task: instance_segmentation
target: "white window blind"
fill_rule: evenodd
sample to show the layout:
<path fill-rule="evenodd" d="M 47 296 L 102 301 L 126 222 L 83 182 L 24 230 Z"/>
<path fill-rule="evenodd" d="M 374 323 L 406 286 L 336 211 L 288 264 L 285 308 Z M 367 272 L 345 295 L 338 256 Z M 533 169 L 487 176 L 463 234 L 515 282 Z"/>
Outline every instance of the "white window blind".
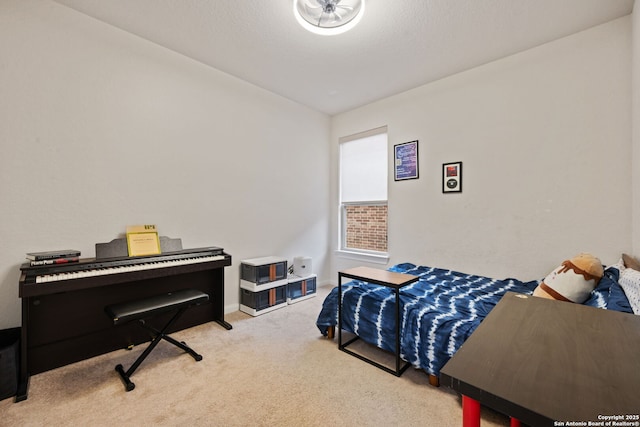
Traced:
<path fill-rule="evenodd" d="M 387 201 L 387 134 L 383 132 L 344 142 L 340 144 L 340 199 L 342 203 L 358 201 Z"/>

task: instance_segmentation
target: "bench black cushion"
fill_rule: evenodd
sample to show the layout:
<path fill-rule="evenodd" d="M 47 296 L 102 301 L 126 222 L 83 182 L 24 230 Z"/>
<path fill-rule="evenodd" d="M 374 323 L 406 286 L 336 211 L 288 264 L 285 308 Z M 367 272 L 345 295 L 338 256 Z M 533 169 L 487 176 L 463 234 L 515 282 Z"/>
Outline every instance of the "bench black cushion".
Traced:
<path fill-rule="evenodd" d="M 202 303 L 208 301 L 209 297 L 206 293 L 193 289 L 185 289 L 164 294 L 153 296 L 139 300 L 132 301 L 111 305 L 105 308 L 106 313 L 113 321 L 114 325 L 125 323 L 130 321 L 152 316 L 165 312 L 173 311 L 181 308 Z"/>

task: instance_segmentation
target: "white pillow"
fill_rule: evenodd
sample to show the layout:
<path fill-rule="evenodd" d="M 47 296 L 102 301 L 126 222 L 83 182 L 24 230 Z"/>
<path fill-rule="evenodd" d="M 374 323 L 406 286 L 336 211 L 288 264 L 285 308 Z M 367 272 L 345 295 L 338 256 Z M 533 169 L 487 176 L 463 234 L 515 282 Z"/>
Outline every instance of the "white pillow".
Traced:
<path fill-rule="evenodd" d="M 620 274 L 626 269 L 624 262 L 622 258 L 620 258 L 618 262 L 610 266 L 611 268 L 615 268 L 618 269 Z"/>
<path fill-rule="evenodd" d="M 620 271 L 619 283 L 625 293 L 635 314 L 640 316 L 640 271 L 637 271 L 631 268 L 627 268 Z"/>

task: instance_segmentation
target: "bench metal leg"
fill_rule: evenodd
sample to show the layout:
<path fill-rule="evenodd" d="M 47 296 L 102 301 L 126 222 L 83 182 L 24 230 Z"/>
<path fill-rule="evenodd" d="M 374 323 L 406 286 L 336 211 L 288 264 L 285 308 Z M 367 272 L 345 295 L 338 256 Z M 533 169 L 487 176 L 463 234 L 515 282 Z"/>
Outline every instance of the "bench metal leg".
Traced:
<path fill-rule="evenodd" d="M 115 369 L 118 373 L 123 381 L 125 385 L 125 389 L 127 392 L 132 391 L 135 387 L 135 383 L 131 382 L 129 377 L 125 372 L 122 364 L 118 364 Z"/>
<path fill-rule="evenodd" d="M 129 379 L 135 371 L 157 345 L 162 339 L 163 339 L 184 350 L 192 356 L 197 361 L 203 360 L 201 355 L 197 353 L 183 342 L 179 342 L 165 333 L 189 307 L 185 307 L 178 310 L 168 323 L 167 323 L 160 332 L 149 326 L 142 320 L 140 322 L 143 327 L 151 332 L 154 337 L 152 341 L 126 372 L 121 364 L 117 365 L 115 369 L 117 371 L 124 383 L 126 391 L 131 391 L 135 388 L 135 384 Z"/>
<path fill-rule="evenodd" d="M 169 336 L 163 334 L 162 337 L 163 338 L 178 347 L 182 349 L 191 355 L 196 361 L 200 361 L 202 360 L 202 356 L 194 351 L 194 350 L 187 345 L 183 342 L 180 342 Z"/>

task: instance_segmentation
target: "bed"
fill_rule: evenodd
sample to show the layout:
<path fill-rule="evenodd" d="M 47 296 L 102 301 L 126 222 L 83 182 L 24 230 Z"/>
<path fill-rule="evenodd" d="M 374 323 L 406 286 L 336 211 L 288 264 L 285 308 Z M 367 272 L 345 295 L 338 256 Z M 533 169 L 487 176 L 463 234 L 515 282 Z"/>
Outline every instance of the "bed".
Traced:
<path fill-rule="evenodd" d="M 401 323 L 400 357 L 430 375 L 430 383 L 437 385 L 440 370 L 478 326 L 507 291 L 531 295 L 541 280 L 523 281 L 511 278 L 497 279 L 433 267 L 403 263 L 390 267 L 389 271 L 411 274 L 421 277 L 418 281 L 401 289 L 400 295 Z M 354 280 L 342 284 L 343 330 L 355 334 L 368 343 L 391 352 L 395 351 L 395 296 L 391 289 Z M 612 267 L 604 269 L 604 276 L 583 305 L 632 313 L 624 292 L 618 283 L 619 269 Z M 331 337 L 337 321 L 338 311 L 338 287 L 330 292 L 324 301 L 316 323 L 322 335 Z"/>

